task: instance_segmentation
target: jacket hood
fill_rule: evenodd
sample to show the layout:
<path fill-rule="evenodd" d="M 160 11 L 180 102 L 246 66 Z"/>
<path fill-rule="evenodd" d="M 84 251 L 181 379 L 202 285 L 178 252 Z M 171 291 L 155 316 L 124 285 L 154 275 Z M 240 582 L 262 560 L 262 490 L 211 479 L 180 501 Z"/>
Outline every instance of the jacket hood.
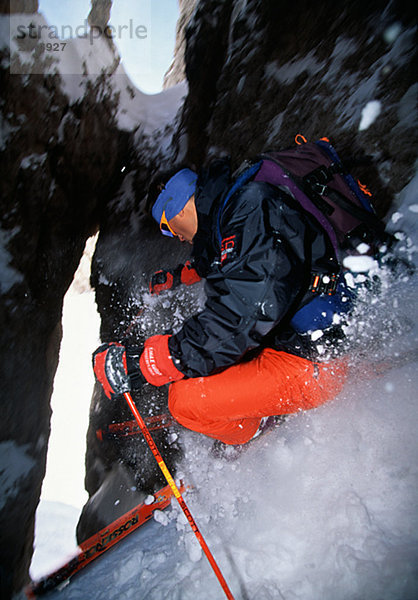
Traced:
<path fill-rule="evenodd" d="M 230 185 L 230 160 L 229 159 L 218 159 L 214 161 L 206 168 L 202 169 L 197 180 L 195 196 L 195 203 L 198 219 L 198 229 L 193 240 L 193 246 L 192 255 L 196 270 L 201 277 L 205 277 L 210 267 L 213 257 L 211 252 L 212 246 L 212 240 L 215 230 L 214 225 L 214 221 L 220 201 Z"/>

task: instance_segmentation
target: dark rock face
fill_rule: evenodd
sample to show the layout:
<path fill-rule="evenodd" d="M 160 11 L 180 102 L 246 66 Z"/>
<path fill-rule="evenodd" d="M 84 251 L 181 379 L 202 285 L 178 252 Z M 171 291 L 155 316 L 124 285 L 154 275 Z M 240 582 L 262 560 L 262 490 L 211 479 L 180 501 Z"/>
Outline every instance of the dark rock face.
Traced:
<path fill-rule="evenodd" d="M 0 13 L 28 13 L 26 14 L 36 13 L 38 10 L 39 4 L 38 0 L 3 0 L 0 3 Z"/>
<path fill-rule="evenodd" d="M 119 340 L 140 345 L 147 336 L 172 329 L 200 305 L 199 287 L 151 299 L 147 293 L 147 281 L 153 271 L 175 265 L 189 255 L 176 240 L 163 239 L 143 211 L 148 180 L 156 171 L 185 159 L 199 167 L 214 154 L 230 154 L 234 166 L 263 150 L 291 145 L 297 132 L 312 140 L 325 135 L 332 139 L 342 154 L 369 154 L 375 165 L 359 176 L 374 190 L 379 210 L 384 213 L 393 196 L 410 180 L 416 156 L 416 123 L 413 118 L 416 96 L 414 7 L 407 2 L 290 2 L 286 0 L 192 0 L 182 3 L 183 14 L 193 15 L 186 31 L 186 73 L 190 90 L 177 127 L 164 123 L 153 136 L 136 131 L 121 131 L 115 119 L 119 99 L 108 89 L 110 75 L 88 82 L 85 95 L 76 102 L 64 94 L 60 76 L 9 75 L 7 51 L 3 51 L 0 74 L 2 135 L 0 165 L 2 269 L 1 292 L 1 360 L 2 402 L 0 479 L 1 483 L 0 549 L 2 597 L 7 598 L 25 583 L 32 550 L 33 524 L 44 471 L 50 419 L 49 400 L 58 357 L 62 301 L 82 253 L 86 238 L 99 227 L 100 233 L 91 277 L 102 321 L 102 341 Z M 77 530 L 81 541 L 164 484 L 151 454 L 141 438 L 98 441 L 96 429 L 132 418 L 125 404 L 109 401 L 97 386 L 93 393 L 86 460 L 86 488 L 90 495 Z M 143 417 L 166 409 L 166 389 L 145 388 L 134 396 Z M 161 430 L 154 438 L 173 473 L 181 451 L 172 433 Z M 362 110 L 370 100 L 380 101 L 380 114 L 371 126 L 359 131 Z M 94 3 L 90 21 L 103 26 L 107 23 L 110 2 Z M 19 11 L 36 12 L 37 2 L 14 2 Z M 0 12 L 8 13 L 8 3 L 2 2 Z"/>
<path fill-rule="evenodd" d="M 92 8 L 90 12 L 88 17 L 88 21 L 91 26 L 95 26 L 103 30 L 104 30 L 109 21 L 112 4 L 112 0 L 93 0 L 92 4 Z"/>
<path fill-rule="evenodd" d="M 1 514 L 0 573 L 2 598 L 8 598 L 26 582 L 32 553 L 34 518 L 44 474 L 50 423 L 50 398 L 59 353 L 63 296 L 71 282 L 88 237 L 97 229 L 101 204 L 112 197 L 119 184 L 117 174 L 129 150 L 129 143 L 116 128 L 112 116 L 115 110 L 114 102 L 106 92 L 103 80 L 89 86 L 83 99 L 72 104 L 62 91 L 60 76 L 9 75 L 7 51 L 1 55 L 1 115 L 2 129 L 0 190 L 2 263 L 0 328 L 1 350 L 2 413 L 0 439 Z"/>
<path fill-rule="evenodd" d="M 330 137 L 344 153 L 364 153 L 372 155 L 389 196 L 403 187 L 410 177 L 415 154 L 416 130 L 412 120 L 400 118 L 402 107 L 407 105 L 414 93 L 416 55 L 414 51 L 416 30 L 411 5 L 407 2 L 344 2 L 336 4 L 329 1 L 319 3 L 279 1 L 217 2 L 213 0 L 201 0 L 187 31 L 187 52 L 186 57 L 189 92 L 184 115 L 184 125 L 189 137 L 188 157 L 203 161 L 209 154 L 222 151 L 230 153 L 236 163 L 265 149 L 292 145 L 296 133 L 302 133 L 309 141 L 324 136 Z M 371 128 L 358 131 L 362 109 L 371 99 L 381 102 L 381 114 Z M 372 182 L 366 177 L 376 192 L 384 189 L 375 175 Z M 390 41 L 390 28 L 396 26 L 402 34 Z"/>
<path fill-rule="evenodd" d="M 186 78 L 185 69 L 186 34 L 186 27 L 191 18 L 193 12 L 198 4 L 198 0 L 179 0 L 179 16 L 176 31 L 176 40 L 173 61 L 164 78 L 164 88 L 167 88 L 176 84 L 182 81 Z"/>
<path fill-rule="evenodd" d="M 174 240 L 161 240 L 160 235 L 149 221 L 131 209 L 126 213 L 120 214 L 121 219 L 116 226 L 113 216 L 109 214 L 102 225 L 92 267 L 92 281 L 101 318 L 101 340 L 106 341 L 119 341 L 134 346 L 140 346 L 149 335 L 161 333 L 173 326 L 172 313 L 178 311 L 185 315 L 192 310 L 194 303 L 191 298 L 197 290 L 189 290 L 189 294 L 172 295 L 155 299 L 149 307 L 148 281 L 151 274 L 162 266 L 171 267 L 188 258 L 189 251 Z M 134 419 L 124 399 L 112 401 L 105 396 L 100 386 L 96 385 L 92 400 L 87 440 L 86 475 L 86 488 L 91 497 L 84 508 L 77 529 L 77 539 L 81 542 L 156 491 L 166 484 L 158 466 L 142 435 L 124 439 L 99 440 L 95 432 L 113 423 L 120 423 Z M 142 390 L 133 393 L 134 401 L 143 417 L 167 412 L 167 389 L 145 386 Z M 175 472 L 175 464 L 181 453 L 172 430 L 162 430 L 151 433 L 169 469 Z M 129 486 L 126 482 L 128 475 L 131 479 Z"/>

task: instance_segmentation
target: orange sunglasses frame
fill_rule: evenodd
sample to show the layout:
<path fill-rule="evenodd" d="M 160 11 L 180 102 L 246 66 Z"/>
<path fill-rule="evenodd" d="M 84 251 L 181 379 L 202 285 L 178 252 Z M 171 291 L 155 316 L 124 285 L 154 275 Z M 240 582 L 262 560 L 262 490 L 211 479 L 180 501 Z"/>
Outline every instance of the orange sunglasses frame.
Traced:
<path fill-rule="evenodd" d="M 177 234 L 173 231 L 168 222 L 165 214 L 165 210 L 164 209 L 160 222 L 160 229 L 162 233 L 167 235 L 168 231 L 173 237 L 177 237 Z M 163 229 L 163 226 L 166 226 L 167 230 Z"/>

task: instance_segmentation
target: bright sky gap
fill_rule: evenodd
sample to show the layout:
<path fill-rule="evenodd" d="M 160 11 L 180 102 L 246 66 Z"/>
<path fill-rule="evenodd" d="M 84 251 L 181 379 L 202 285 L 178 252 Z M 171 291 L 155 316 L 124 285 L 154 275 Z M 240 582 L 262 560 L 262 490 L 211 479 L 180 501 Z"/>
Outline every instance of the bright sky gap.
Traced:
<path fill-rule="evenodd" d="M 115 30 L 114 41 L 118 48 L 125 69 L 135 86 L 145 93 L 152 94 L 160 92 L 162 88 L 163 78 L 171 63 L 174 49 L 176 24 L 178 17 L 178 0 L 161 0 L 157 2 L 150 0 L 114 0 L 112 8 L 110 24 Z M 90 0 L 39 0 L 39 11 L 43 13 L 49 24 L 54 26 L 61 32 L 68 36 L 71 32 L 82 31 L 91 8 Z"/>

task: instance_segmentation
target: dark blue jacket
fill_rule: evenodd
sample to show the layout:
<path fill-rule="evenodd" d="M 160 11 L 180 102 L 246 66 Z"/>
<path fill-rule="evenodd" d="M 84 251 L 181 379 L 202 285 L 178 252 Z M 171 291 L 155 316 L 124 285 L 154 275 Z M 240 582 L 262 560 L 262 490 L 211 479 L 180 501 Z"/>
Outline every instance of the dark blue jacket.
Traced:
<path fill-rule="evenodd" d="M 317 356 L 309 335 L 299 335 L 290 324 L 292 317 L 309 299 L 309 286 L 313 272 L 336 273 L 339 269 L 331 243 L 319 224 L 286 193 L 268 183 L 251 181 L 238 190 L 223 207 L 226 194 L 231 185 L 228 163 L 219 159 L 199 175 L 195 197 L 198 216 L 198 230 L 193 241 L 193 263 L 199 274 L 206 279 L 206 303 L 203 311 L 187 320 L 180 331 L 170 338 L 169 346 L 173 356 L 179 361 L 178 368 L 188 377 L 206 376 L 234 364 L 267 346 L 313 359 Z"/>

